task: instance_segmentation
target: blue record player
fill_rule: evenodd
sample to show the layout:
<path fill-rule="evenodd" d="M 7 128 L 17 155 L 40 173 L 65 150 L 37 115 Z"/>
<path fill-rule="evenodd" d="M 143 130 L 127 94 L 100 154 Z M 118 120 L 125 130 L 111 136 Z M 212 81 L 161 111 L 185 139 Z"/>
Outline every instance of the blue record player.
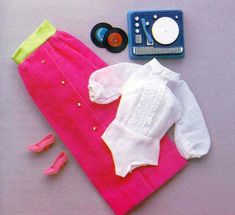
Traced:
<path fill-rule="evenodd" d="M 129 11 L 127 16 L 128 18 L 128 26 L 129 48 L 129 55 L 131 59 L 136 59 L 159 58 L 182 58 L 184 55 L 184 44 L 183 21 L 183 14 L 181 10 L 154 10 L 150 11 Z"/>

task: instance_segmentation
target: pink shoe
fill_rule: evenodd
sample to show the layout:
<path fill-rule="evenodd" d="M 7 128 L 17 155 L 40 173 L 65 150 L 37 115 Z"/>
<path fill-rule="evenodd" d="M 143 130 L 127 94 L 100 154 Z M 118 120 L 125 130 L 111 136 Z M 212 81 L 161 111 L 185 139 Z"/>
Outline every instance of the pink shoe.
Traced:
<path fill-rule="evenodd" d="M 67 161 L 68 159 L 68 158 L 65 152 L 61 152 L 57 157 L 52 165 L 52 166 L 45 170 L 44 169 L 44 174 L 49 175 L 57 174 L 61 169 Z"/>
<path fill-rule="evenodd" d="M 35 152 L 40 152 L 44 150 L 45 149 L 49 149 L 47 148 L 55 142 L 55 136 L 52 134 L 48 134 L 48 135 L 38 142 L 38 143 L 28 146 L 28 150 Z"/>

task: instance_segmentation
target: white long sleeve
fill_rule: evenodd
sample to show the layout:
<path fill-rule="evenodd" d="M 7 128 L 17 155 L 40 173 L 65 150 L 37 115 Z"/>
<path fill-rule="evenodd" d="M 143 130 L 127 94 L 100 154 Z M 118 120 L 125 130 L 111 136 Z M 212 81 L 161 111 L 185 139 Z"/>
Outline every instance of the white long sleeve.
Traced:
<path fill-rule="evenodd" d="M 156 59 L 154 59 L 142 66 L 134 64 L 124 63 L 111 66 L 104 68 L 93 73 L 89 82 L 90 97 L 93 102 L 103 104 L 111 102 L 122 95 L 115 119 L 112 122 L 103 133 L 102 138 L 109 148 L 112 154 L 115 167 L 116 174 L 120 176 L 124 177 L 131 171 L 139 166 L 148 165 L 158 165 L 158 161 L 160 149 L 160 141 L 172 125 L 175 124 L 175 143 L 181 155 L 186 159 L 195 158 L 199 158 L 208 152 L 210 145 L 210 139 L 206 125 L 200 109 L 192 93 L 185 82 L 180 79 L 180 74 L 174 72 L 161 65 Z"/>
<path fill-rule="evenodd" d="M 206 154 L 210 147 L 210 138 L 207 127 L 204 120 L 202 113 L 198 104 L 194 96 L 185 81 L 180 80 L 178 84 L 174 90 L 174 94 L 181 104 L 183 108 L 182 114 L 180 120 L 177 121 L 175 125 L 174 136 L 175 134 L 175 142 L 178 149 L 182 156 L 187 159 L 194 158 L 198 158 Z"/>
<path fill-rule="evenodd" d="M 131 63 L 121 63 L 109 66 L 108 66 L 104 68 L 100 69 L 95 72 L 90 76 L 88 88 L 89 88 L 89 94 L 91 101 L 101 104 L 106 104 L 111 102 L 115 100 L 121 95 L 123 86 L 129 78 L 131 74 L 135 73 L 138 69 L 142 67 L 142 66 L 137 64 Z"/>

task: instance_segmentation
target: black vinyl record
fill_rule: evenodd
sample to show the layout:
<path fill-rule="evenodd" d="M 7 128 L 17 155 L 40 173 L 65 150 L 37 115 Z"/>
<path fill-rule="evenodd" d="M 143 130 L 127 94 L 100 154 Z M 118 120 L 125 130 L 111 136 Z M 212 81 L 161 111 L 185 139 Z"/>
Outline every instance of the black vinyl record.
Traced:
<path fill-rule="evenodd" d="M 104 48 L 104 44 L 103 43 L 105 34 L 109 31 L 108 30 L 112 29 L 112 26 L 110 24 L 102 22 L 97 24 L 92 28 L 90 36 L 93 43 L 97 46 L 101 48 Z"/>
<path fill-rule="evenodd" d="M 104 42 L 103 40 L 104 47 L 108 50 L 113 53 L 118 53 L 124 50 L 126 47 L 128 43 L 128 38 L 126 32 L 119 28 L 113 28 L 109 30 L 108 30 L 104 36 Z"/>

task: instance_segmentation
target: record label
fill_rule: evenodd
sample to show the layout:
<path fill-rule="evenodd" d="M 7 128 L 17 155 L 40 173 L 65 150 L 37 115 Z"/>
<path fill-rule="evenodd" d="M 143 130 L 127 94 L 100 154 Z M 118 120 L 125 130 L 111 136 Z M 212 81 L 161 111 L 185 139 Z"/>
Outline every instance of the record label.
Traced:
<path fill-rule="evenodd" d="M 109 45 L 113 47 L 117 47 L 121 45 L 122 43 L 122 36 L 118 33 L 111 33 L 108 37 L 108 41 Z"/>
<path fill-rule="evenodd" d="M 103 41 L 103 40 L 105 33 L 109 30 L 106 28 L 100 28 L 96 31 L 95 35 L 98 41 L 102 43 Z"/>

